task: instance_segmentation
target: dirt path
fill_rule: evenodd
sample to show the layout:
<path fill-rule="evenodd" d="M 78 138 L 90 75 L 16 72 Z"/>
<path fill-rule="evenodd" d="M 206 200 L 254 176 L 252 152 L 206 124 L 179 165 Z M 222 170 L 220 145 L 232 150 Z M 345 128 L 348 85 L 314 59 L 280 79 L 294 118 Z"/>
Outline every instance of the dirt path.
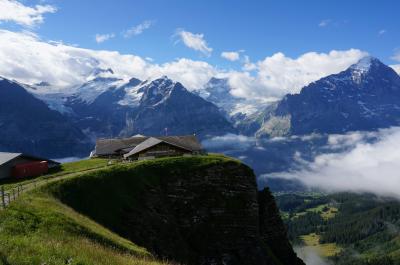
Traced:
<path fill-rule="evenodd" d="M 33 190 L 37 188 L 45 185 L 49 183 L 76 176 L 89 172 L 91 172 L 106 168 L 107 166 L 99 167 L 90 169 L 82 170 L 78 172 L 64 173 L 66 174 L 51 176 L 53 175 L 49 175 L 38 179 L 34 179 L 25 183 L 23 182 L 19 184 L 15 182 L 15 188 L 14 186 L 4 189 L 4 186 L 1 186 L 0 191 L 0 208 L 3 209 L 7 207 L 10 203 L 15 200 L 21 195 L 29 191 Z"/>

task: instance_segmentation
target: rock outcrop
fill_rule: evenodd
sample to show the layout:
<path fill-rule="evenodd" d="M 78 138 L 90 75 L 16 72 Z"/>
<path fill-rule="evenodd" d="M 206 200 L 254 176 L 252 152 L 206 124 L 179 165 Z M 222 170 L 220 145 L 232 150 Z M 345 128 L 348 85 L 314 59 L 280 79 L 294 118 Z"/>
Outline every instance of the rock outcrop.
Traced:
<path fill-rule="evenodd" d="M 159 258 L 177 261 L 184 264 L 247 265 L 276 265 L 285 264 L 289 265 L 304 264 L 297 258 L 286 237 L 286 233 L 274 200 L 268 190 L 258 193 L 254 174 L 250 168 L 237 161 L 221 156 L 203 156 L 187 158 L 171 158 L 134 164 L 126 167 L 116 167 L 96 174 L 91 174 L 67 181 L 53 192 L 63 202 L 135 243 L 145 247 Z"/>

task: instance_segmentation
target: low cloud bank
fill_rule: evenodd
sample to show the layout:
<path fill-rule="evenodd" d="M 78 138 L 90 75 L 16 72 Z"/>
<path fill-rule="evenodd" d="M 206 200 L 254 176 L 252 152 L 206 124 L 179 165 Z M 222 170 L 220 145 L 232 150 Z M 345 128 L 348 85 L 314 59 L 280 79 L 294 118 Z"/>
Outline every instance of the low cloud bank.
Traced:
<path fill-rule="evenodd" d="M 227 134 L 223 136 L 217 136 L 203 141 L 202 144 L 206 149 L 214 149 L 212 150 L 219 149 L 231 150 L 240 149 L 247 149 L 255 145 L 256 142 L 254 137 L 250 137 L 242 135 L 231 134 Z"/>
<path fill-rule="evenodd" d="M 322 154 L 318 155 L 310 162 L 296 158 L 302 166 L 299 170 L 288 172 L 272 173 L 265 177 L 273 178 L 294 179 L 298 180 L 310 188 L 317 188 L 325 191 L 332 192 L 348 191 L 353 192 L 369 192 L 377 195 L 394 197 L 400 199 L 400 127 L 395 127 L 388 129 L 383 129 L 377 132 L 371 133 L 363 133 L 357 132 L 344 135 L 333 135 L 328 137 L 328 148 L 334 150 L 339 149 L 343 151 Z"/>
<path fill-rule="evenodd" d="M 329 265 L 332 263 L 329 263 L 321 257 L 320 256 L 315 250 L 310 247 L 295 247 L 294 249 L 297 255 L 304 261 L 306 265 Z"/>

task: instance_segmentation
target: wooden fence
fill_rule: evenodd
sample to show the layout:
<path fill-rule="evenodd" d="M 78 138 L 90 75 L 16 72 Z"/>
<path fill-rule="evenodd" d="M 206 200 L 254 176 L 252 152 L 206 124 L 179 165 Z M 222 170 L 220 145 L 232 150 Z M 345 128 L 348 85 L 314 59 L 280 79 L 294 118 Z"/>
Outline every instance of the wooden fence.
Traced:
<path fill-rule="evenodd" d="M 0 186 L 0 207 L 3 209 L 7 208 L 11 202 L 17 199 L 23 192 L 28 190 L 32 188 L 36 188 L 38 184 L 38 180 L 33 180 L 32 182 L 19 184 L 15 187 L 5 190 L 4 186 Z"/>

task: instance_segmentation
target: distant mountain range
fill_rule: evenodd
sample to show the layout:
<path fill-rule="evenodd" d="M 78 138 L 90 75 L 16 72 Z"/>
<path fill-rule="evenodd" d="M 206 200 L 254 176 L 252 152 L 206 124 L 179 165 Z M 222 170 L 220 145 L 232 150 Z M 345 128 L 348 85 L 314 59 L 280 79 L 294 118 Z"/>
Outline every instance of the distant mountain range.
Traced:
<path fill-rule="evenodd" d="M 280 101 L 267 105 L 261 101 L 251 101 L 233 96 L 232 89 L 227 79 L 212 78 L 204 88 L 190 92 L 181 84 L 165 77 L 150 81 L 142 81 L 138 79 L 123 80 L 116 77 L 111 69 L 94 69 L 87 82 L 79 86 L 70 89 L 54 91 L 49 83 L 44 82 L 34 85 L 27 85 L 2 78 L 0 80 L 0 137 L 0 151 L 20 151 L 53 157 L 84 156 L 88 154 L 93 146 L 94 140 L 99 137 L 125 137 L 140 133 L 148 135 L 179 134 L 196 134 L 202 139 L 229 133 L 240 134 L 261 138 L 278 136 L 299 135 L 314 133 L 342 133 L 355 130 L 373 130 L 400 124 L 400 76 L 376 58 L 366 57 L 343 72 L 325 77 L 304 87 L 299 94 L 287 95 Z"/>
<path fill-rule="evenodd" d="M 366 131 L 393 126 L 400 124 L 400 76 L 391 68 L 385 65 L 377 59 L 372 57 L 366 57 L 342 72 L 325 77 L 304 87 L 299 94 L 287 95 L 280 101 L 268 107 L 261 112 L 242 123 L 242 130 L 248 134 L 255 133 L 257 137 L 263 137 L 295 135 L 304 135 L 314 133 L 343 133 L 351 131 Z"/>

